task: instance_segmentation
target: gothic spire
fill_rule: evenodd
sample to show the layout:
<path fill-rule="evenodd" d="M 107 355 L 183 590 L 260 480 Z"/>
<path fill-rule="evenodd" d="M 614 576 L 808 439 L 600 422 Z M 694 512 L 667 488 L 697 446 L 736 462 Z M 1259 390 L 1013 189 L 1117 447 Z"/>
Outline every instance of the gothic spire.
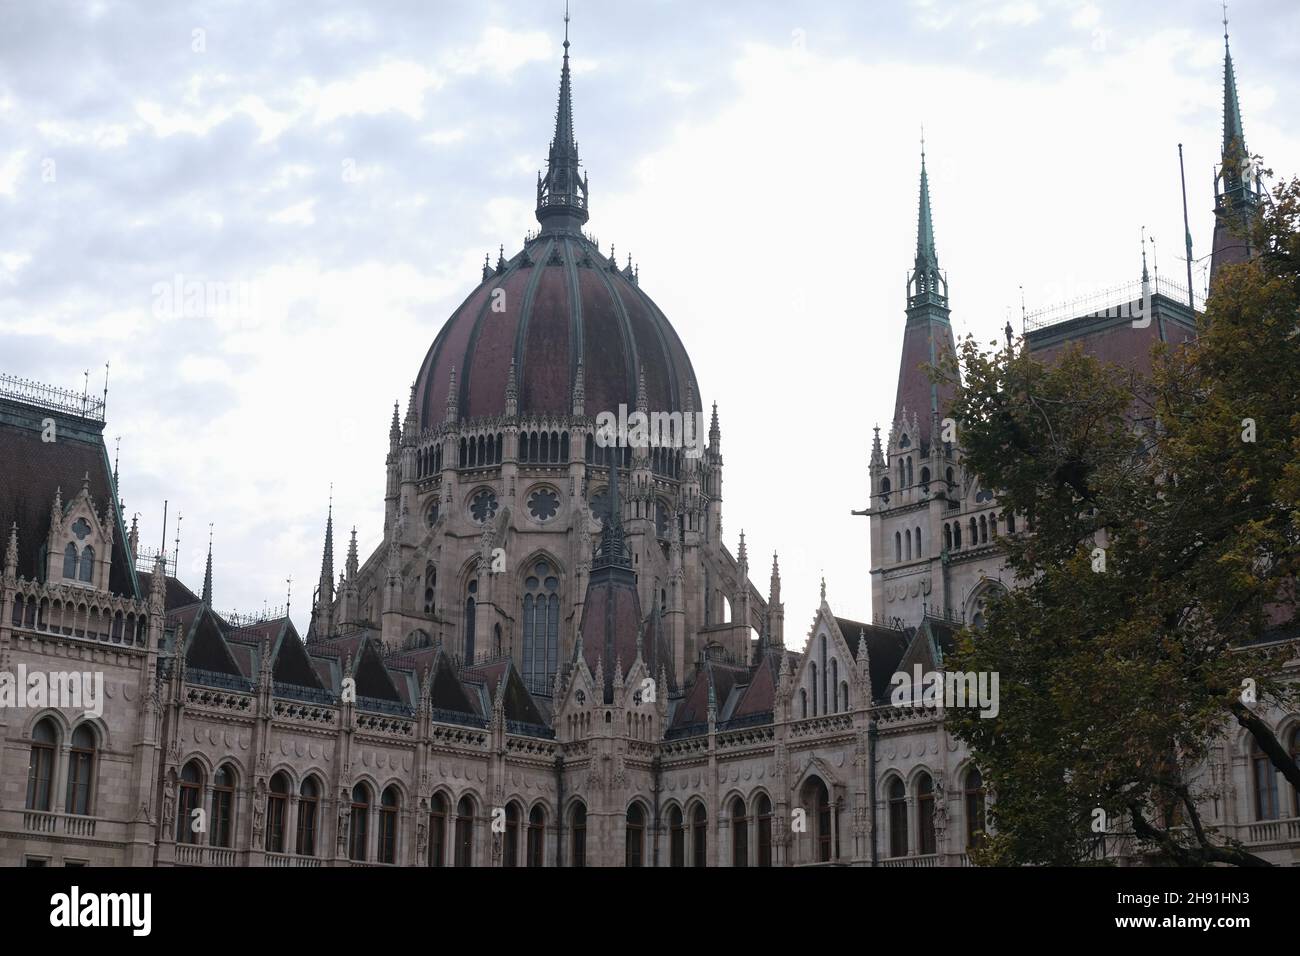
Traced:
<path fill-rule="evenodd" d="M 213 545 L 212 524 L 210 523 L 209 545 L 207 555 L 205 573 L 202 592 L 202 602 L 211 608 L 213 596 Z"/>
<path fill-rule="evenodd" d="M 320 606 L 325 606 L 333 600 L 333 539 L 332 516 L 332 491 L 327 514 L 327 522 L 319 586 L 320 590 L 319 596 Z"/>
<path fill-rule="evenodd" d="M 1232 184 L 1239 185 L 1242 162 L 1248 157 L 1235 78 L 1235 73 L 1229 43 L 1227 11 L 1224 3 L 1224 38 L 1225 44 L 1224 77 L 1223 138 L 1222 158 L 1226 187 L 1229 183 L 1228 177 L 1230 170 L 1233 177 Z"/>
<path fill-rule="evenodd" d="M 586 175 L 581 173 L 578 148 L 574 133 L 568 35 L 569 14 L 566 5 L 564 51 L 554 135 L 550 145 L 546 173 L 538 178 L 536 215 L 544 233 L 549 231 L 577 233 L 588 219 L 588 188 Z"/>
<path fill-rule="evenodd" d="M 916 258 L 910 284 L 910 298 L 914 304 L 924 297 L 933 297 L 946 300 L 947 294 L 946 283 L 940 274 L 935 243 L 924 141 L 922 136 L 920 191 L 919 196 L 918 228 Z"/>
<path fill-rule="evenodd" d="M 631 559 L 628 553 L 622 519 L 619 495 L 618 454 L 622 448 L 615 448 L 615 456 L 609 469 L 609 486 L 607 490 L 607 511 L 601 532 L 600 542 L 593 561 L 592 570 L 608 567 L 631 568 Z"/>

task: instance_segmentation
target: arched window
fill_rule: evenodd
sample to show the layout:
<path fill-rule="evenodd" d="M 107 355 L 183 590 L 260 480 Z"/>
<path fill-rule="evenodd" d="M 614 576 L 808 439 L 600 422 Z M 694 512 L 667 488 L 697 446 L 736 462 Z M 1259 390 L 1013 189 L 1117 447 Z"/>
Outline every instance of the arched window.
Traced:
<path fill-rule="evenodd" d="M 944 539 L 944 546 L 945 550 L 952 550 L 953 542 L 950 524 L 945 523 L 943 531 Z"/>
<path fill-rule="evenodd" d="M 952 526 L 953 530 L 953 543 L 954 549 L 960 549 L 962 546 L 962 530 L 960 521 L 955 521 Z"/>
<path fill-rule="evenodd" d="M 669 812 L 670 850 L 670 867 L 685 867 L 685 858 L 686 832 L 682 811 L 679 807 L 673 806 Z"/>
<path fill-rule="evenodd" d="M 818 694 L 817 665 L 815 662 L 809 662 L 809 672 L 812 689 L 812 712 L 815 717 L 819 712 L 818 703 L 819 699 Z"/>
<path fill-rule="evenodd" d="M 821 669 L 821 695 L 820 699 L 822 703 L 821 712 L 824 713 L 829 711 L 831 702 L 827 685 L 827 638 L 824 634 L 820 636 L 819 642 Z"/>
<path fill-rule="evenodd" d="M 51 791 L 53 784 L 53 770 L 58 738 L 56 726 L 51 718 L 43 718 L 33 729 L 30 755 L 26 803 L 26 808 L 30 810 L 47 811 L 51 810 Z"/>
<path fill-rule="evenodd" d="M 842 701 L 841 709 L 845 711 L 849 710 L 849 686 L 847 681 L 842 681 L 840 687 L 840 694 Z"/>
<path fill-rule="evenodd" d="M 277 772 L 270 780 L 270 791 L 267 798 L 265 838 L 265 851 L 272 853 L 284 853 L 284 832 L 290 788 L 287 776 L 282 772 Z"/>
<path fill-rule="evenodd" d="M 732 866 L 737 867 L 747 867 L 749 863 L 749 845 L 748 832 L 749 822 L 743 800 L 738 796 L 733 799 L 731 806 L 732 854 Z"/>
<path fill-rule="evenodd" d="M 357 861 L 365 861 L 367 857 L 368 841 L 368 825 L 371 800 L 369 788 L 363 783 L 359 783 L 354 786 L 351 797 L 349 839 L 349 859 Z"/>
<path fill-rule="evenodd" d="M 303 856 L 315 856 L 317 822 L 320 797 L 320 789 L 314 778 L 309 777 L 302 783 L 299 796 L 296 841 L 296 853 Z"/>
<path fill-rule="evenodd" d="M 1008 511 L 1006 515 L 1007 533 L 1012 534 L 1016 533 L 1016 523 L 1014 514 Z"/>
<path fill-rule="evenodd" d="M 707 867 L 707 834 L 708 828 L 706 811 L 703 804 L 697 803 L 694 808 L 692 816 L 692 833 L 693 867 Z"/>
<path fill-rule="evenodd" d="M 503 843 L 502 867 L 517 868 L 519 864 L 519 842 L 521 819 L 521 813 L 518 805 L 512 802 L 505 807 L 505 828 Z"/>
<path fill-rule="evenodd" d="M 920 558 L 924 557 L 924 552 L 922 548 L 921 529 L 917 526 L 914 531 L 916 556 Z"/>
<path fill-rule="evenodd" d="M 987 543 L 989 538 L 987 517 L 985 515 L 981 515 L 979 519 L 980 535 L 980 539 L 981 543 Z"/>
<path fill-rule="evenodd" d="M 923 466 L 920 471 L 920 483 L 924 486 L 928 486 L 930 479 L 930 471 L 928 467 Z"/>
<path fill-rule="evenodd" d="M 901 562 L 902 558 L 902 550 L 901 533 L 896 531 L 895 536 L 895 550 L 896 554 L 895 557 L 896 562 Z"/>
<path fill-rule="evenodd" d="M 554 681 L 558 656 L 558 629 L 560 610 L 559 577 L 553 565 L 545 560 L 539 560 L 533 565 L 524 581 L 522 624 L 523 674 L 527 686 L 534 688 L 540 685 L 550 687 Z"/>
<path fill-rule="evenodd" d="M 379 819 L 379 836 L 378 859 L 381 864 L 396 864 L 396 848 L 399 812 L 399 795 L 395 786 L 389 786 L 382 792 Z"/>
<path fill-rule="evenodd" d="M 631 868 L 638 868 L 643 865 L 644 853 L 645 813 L 640 803 L 634 803 L 629 806 L 626 814 L 625 837 L 625 866 Z"/>
<path fill-rule="evenodd" d="M 467 795 L 462 797 L 457 806 L 456 829 L 455 866 L 460 867 L 471 867 L 473 863 L 473 845 L 474 803 L 471 796 Z"/>
<path fill-rule="evenodd" d="M 838 669 L 837 659 L 832 659 L 830 663 L 831 668 L 830 687 L 830 693 L 835 695 L 828 700 L 828 712 L 839 712 L 838 692 L 839 688 Z"/>
<path fill-rule="evenodd" d="M 571 867 L 586 867 L 586 819 L 587 815 L 585 805 L 578 802 L 571 811 L 570 836 L 571 849 L 570 862 Z"/>
<path fill-rule="evenodd" d="M 235 775 L 230 765 L 222 765 L 214 774 L 211 792 L 211 809 L 209 817 L 210 835 L 210 845 L 216 847 L 230 847 L 233 827 L 234 800 L 236 783 Z"/>
<path fill-rule="evenodd" d="M 891 489 L 891 484 L 888 476 L 882 476 L 880 484 L 880 492 L 882 496 L 888 496 Z"/>
<path fill-rule="evenodd" d="M 465 622 L 464 661 L 465 665 L 472 665 L 475 659 L 476 596 L 478 591 L 478 579 L 471 579 L 468 584 L 468 593 L 465 606 Z"/>
<path fill-rule="evenodd" d="M 758 844 L 757 849 L 757 866 L 762 867 L 772 867 L 772 807 L 771 802 L 767 795 L 760 793 L 755 802 L 755 815 L 757 819 Z"/>
<path fill-rule="evenodd" d="M 965 779 L 964 793 L 966 833 L 966 843 L 968 848 L 975 848 L 982 844 L 986 830 L 985 791 L 981 772 L 973 767 L 968 770 Z"/>
<path fill-rule="evenodd" d="M 431 801 L 428 847 L 428 865 L 432 867 L 444 867 L 446 860 L 446 846 L 447 820 L 449 808 L 446 798 L 440 793 L 435 793 Z"/>
<path fill-rule="evenodd" d="M 808 718 L 808 703 L 807 690 L 804 688 L 800 688 L 801 718 Z"/>
<path fill-rule="evenodd" d="M 934 826 L 935 798 L 933 781 L 929 774 L 922 774 L 918 779 L 917 790 L 918 824 L 918 852 L 923 855 L 937 853 L 936 836 Z"/>
<path fill-rule="evenodd" d="M 969 520 L 969 524 L 970 542 L 972 546 L 979 544 L 978 526 L 976 518 L 973 515 Z"/>
<path fill-rule="evenodd" d="M 908 814 L 905 787 L 901 779 L 895 777 L 890 783 L 888 789 L 889 824 L 890 828 L 890 856 L 895 857 L 906 856 L 908 851 Z"/>
<path fill-rule="evenodd" d="M 95 735 L 89 725 L 81 724 L 72 734 L 69 753 L 65 807 L 67 814 L 89 815 L 94 775 L 95 745 Z"/>
<path fill-rule="evenodd" d="M 1256 817 L 1260 821 L 1278 819 L 1278 809 L 1277 773 L 1270 759 L 1255 742 L 1252 751 L 1252 770 Z"/>
<path fill-rule="evenodd" d="M 913 483 L 913 463 L 910 455 L 906 460 L 906 484 L 909 488 Z"/>
<path fill-rule="evenodd" d="M 95 557 L 94 550 L 90 545 L 87 545 L 82 552 L 80 566 L 80 573 L 79 578 L 81 582 L 89 583 L 93 583 L 94 561 Z"/>
<path fill-rule="evenodd" d="M 908 561 L 912 560 L 912 539 L 910 530 L 904 531 L 905 549 L 905 556 Z"/>
<path fill-rule="evenodd" d="M 529 814 L 526 847 L 526 866 L 531 867 L 542 867 L 544 862 L 545 813 L 540 805 L 533 807 Z"/>
<path fill-rule="evenodd" d="M 813 862 L 830 862 L 832 858 L 832 812 L 829 794 L 825 784 L 820 778 L 814 777 L 803 788 L 801 797 L 804 807 L 811 817 Z"/>
<path fill-rule="evenodd" d="M 70 542 L 65 549 L 64 554 L 63 577 L 72 580 L 76 580 L 78 571 L 78 550 L 76 544 Z"/>
<path fill-rule="evenodd" d="M 180 775 L 176 825 L 176 839 L 178 843 L 194 844 L 199 842 L 201 833 L 195 829 L 195 811 L 200 808 L 203 782 L 203 775 L 197 761 L 190 761 L 184 766 Z"/>
<path fill-rule="evenodd" d="M 436 607 L 435 601 L 436 589 L 436 569 L 434 565 L 428 564 L 426 568 L 425 581 L 424 608 L 425 614 L 431 616 L 435 613 Z"/>

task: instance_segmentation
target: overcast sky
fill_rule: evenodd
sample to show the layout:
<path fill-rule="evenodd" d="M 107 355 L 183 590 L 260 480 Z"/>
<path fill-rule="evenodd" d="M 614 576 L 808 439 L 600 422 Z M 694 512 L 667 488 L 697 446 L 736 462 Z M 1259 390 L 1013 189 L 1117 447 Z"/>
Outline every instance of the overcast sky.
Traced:
<path fill-rule="evenodd" d="M 163 498 L 184 515 L 179 573 L 198 589 L 209 522 L 215 523 L 217 608 L 251 610 L 283 602 L 289 574 L 300 628 L 317 578 L 330 482 L 340 529 L 357 525 L 364 558 L 381 540 L 388 421 L 441 325 L 476 283 L 485 251 L 516 250 L 533 221 L 534 185 L 552 129 L 562 41 L 562 2 L 486 2 L 84 2 L 0 0 L 0 371 L 80 389 L 87 368 L 95 391 L 111 361 L 107 444 L 121 436 L 121 493 L 151 545 L 160 537 Z M 934 0 L 699 3 L 695 0 L 574 1 L 572 30 L 576 129 L 591 184 L 591 233 L 640 264 L 641 282 L 685 340 L 705 396 L 719 404 L 725 463 L 724 535 L 731 550 L 745 529 L 755 578 L 765 592 L 772 550 L 781 554 L 788 643 L 802 644 L 824 572 L 833 609 L 852 618 L 871 614 L 866 521 L 848 513 L 866 506 L 871 425 L 889 426 L 898 371 L 907 269 L 914 258 L 920 127 L 925 126 L 940 264 L 949 275 L 955 332 L 990 340 L 1020 309 L 1021 285 L 1030 310 L 1138 278 L 1143 225 L 1162 273 L 1185 283 L 1177 145 L 1184 142 L 1195 257 L 1209 254 L 1213 170 L 1222 129 L 1222 11 L 1214 0 Z M 1281 175 L 1300 174 L 1296 91 L 1300 59 L 1300 5 L 1291 0 L 1240 0 L 1232 5 L 1232 41 L 1248 146 Z M 162 293 L 178 276 L 234 292 L 233 308 L 192 313 Z"/>

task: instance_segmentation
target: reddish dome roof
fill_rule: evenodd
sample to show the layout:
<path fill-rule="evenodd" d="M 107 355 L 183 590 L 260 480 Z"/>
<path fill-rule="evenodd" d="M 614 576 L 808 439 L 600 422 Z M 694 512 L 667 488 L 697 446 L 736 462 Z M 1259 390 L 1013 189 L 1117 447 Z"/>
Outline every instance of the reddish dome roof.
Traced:
<path fill-rule="evenodd" d="M 483 281 L 448 320 L 432 344 L 417 379 L 415 400 L 423 429 L 445 422 L 451 375 L 455 368 L 458 417 L 462 420 L 504 415 L 512 361 L 515 366 L 519 416 L 572 415 L 574 388 L 581 362 L 585 389 L 584 413 L 591 418 L 606 410 L 617 414 L 620 404 L 636 409 L 639 375 L 644 372 L 649 412 L 699 411 L 699 392 L 690 361 L 680 340 L 660 309 L 642 292 L 632 268 L 621 269 L 581 232 L 588 218 L 588 182 L 580 164 L 573 122 L 566 14 L 564 55 L 554 137 L 549 148 L 547 170 L 537 183 L 537 216 L 542 228 L 513 259 L 499 260 L 495 271 L 485 265 Z M 693 393 L 692 408 L 686 409 L 688 393 Z"/>
<path fill-rule="evenodd" d="M 689 387 L 694 395 L 695 410 L 699 410 L 699 391 L 688 355 L 669 321 L 626 271 L 621 271 L 582 235 L 544 232 L 507 263 L 500 263 L 444 325 L 426 356 L 417 380 L 416 401 L 422 427 L 434 427 L 445 420 L 451 370 L 454 366 L 460 419 L 503 416 L 512 359 L 515 363 L 519 415 L 571 415 L 579 360 L 583 365 L 586 415 L 618 411 L 620 403 L 636 409 L 639 372 L 644 370 L 649 411 L 684 411 Z"/>

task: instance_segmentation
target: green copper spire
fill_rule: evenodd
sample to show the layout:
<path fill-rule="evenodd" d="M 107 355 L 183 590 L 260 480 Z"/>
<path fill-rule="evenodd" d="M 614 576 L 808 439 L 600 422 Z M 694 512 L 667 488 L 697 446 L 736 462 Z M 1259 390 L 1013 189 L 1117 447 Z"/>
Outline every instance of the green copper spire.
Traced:
<path fill-rule="evenodd" d="M 1223 138 L 1222 159 L 1225 190 L 1241 186 L 1243 164 L 1248 156 L 1238 96 L 1233 63 L 1229 45 L 1228 25 L 1225 2 L 1224 9 L 1224 31 L 1225 51 L 1224 74 Z M 1249 188 L 1248 180 L 1245 185 Z"/>
<path fill-rule="evenodd" d="M 915 264 L 909 285 L 909 304 L 918 304 L 926 300 L 947 301 L 947 284 L 940 272 L 936 251 L 923 133 L 922 135 L 921 162 L 917 247 Z"/>

